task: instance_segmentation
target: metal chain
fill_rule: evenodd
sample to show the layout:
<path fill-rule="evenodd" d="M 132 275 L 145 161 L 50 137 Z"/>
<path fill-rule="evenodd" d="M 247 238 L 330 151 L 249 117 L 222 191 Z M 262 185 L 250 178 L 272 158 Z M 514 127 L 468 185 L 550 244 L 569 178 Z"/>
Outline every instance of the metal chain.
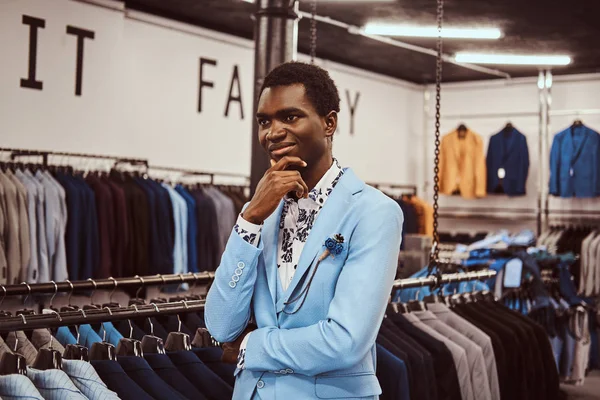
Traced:
<path fill-rule="evenodd" d="M 433 240 L 431 258 L 431 262 L 437 262 L 439 257 L 438 213 L 439 185 L 439 166 L 440 144 L 440 121 L 442 66 L 442 39 L 441 35 L 443 18 L 443 0 L 437 0 L 437 16 L 438 34 L 437 49 L 436 72 L 436 103 L 435 126 L 435 148 L 434 171 L 434 184 L 433 207 L 434 212 L 433 217 Z"/>
<path fill-rule="evenodd" d="M 316 18 L 317 8 L 317 0 L 313 0 L 311 5 L 312 9 L 311 8 L 310 42 L 310 58 L 311 64 L 314 64 L 316 56 L 317 38 L 317 22 Z"/>

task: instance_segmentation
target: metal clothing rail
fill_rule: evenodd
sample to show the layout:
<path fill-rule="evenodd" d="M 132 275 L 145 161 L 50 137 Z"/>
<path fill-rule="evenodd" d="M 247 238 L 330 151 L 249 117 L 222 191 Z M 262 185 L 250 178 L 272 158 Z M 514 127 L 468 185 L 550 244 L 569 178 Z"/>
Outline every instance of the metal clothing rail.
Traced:
<path fill-rule="evenodd" d="M 23 157 L 38 156 L 42 157 L 44 167 L 48 165 L 48 156 L 59 156 L 83 158 L 110 160 L 112 160 L 116 163 L 127 163 L 139 165 L 148 165 L 148 160 L 140 158 L 125 157 L 106 155 L 92 154 L 86 153 L 66 152 L 39 150 L 22 149 L 10 148 L 0 148 L 0 152 L 11 152 L 10 158 L 14 160 L 19 157 Z"/>
<path fill-rule="evenodd" d="M 415 185 L 403 184 L 399 184 L 377 183 L 366 183 L 369 185 L 375 188 L 380 189 L 405 189 L 411 192 L 411 194 L 416 195 L 417 193 L 417 186 Z"/>
<path fill-rule="evenodd" d="M 211 283 L 214 279 L 214 272 L 204 272 L 202 273 L 174 274 L 165 275 L 139 276 L 120 278 L 96 279 L 90 279 L 82 281 L 74 281 L 52 282 L 33 284 L 24 283 L 13 285 L 0 285 L 0 296 L 7 296 L 37 294 L 72 293 L 94 290 L 125 288 L 141 288 L 151 286 L 160 286 L 170 284 L 193 283 L 202 284 Z"/>
<path fill-rule="evenodd" d="M 90 310 L 31 315 L 21 315 L 14 317 L 4 318 L 0 320 L 0 332 L 7 332 L 23 330 L 44 329 L 63 326 L 119 321 L 134 318 L 140 318 L 155 317 L 161 315 L 170 315 L 204 311 L 205 300 L 193 300 L 156 304 L 144 305 L 140 305 L 109 309 L 108 307 L 97 310 Z"/>
<path fill-rule="evenodd" d="M 475 280 L 488 279 L 493 277 L 497 274 L 495 270 L 487 270 L 483 271 L 445 274 L 440 277 L 433 275 L 422 278 L 413 278 L 401 279 L 394 281 L 393 288 L 396 289 L 403 289 L 430 286 L 438 286 L 450 283 L 454 283 Z"/>
<path fill-rule="evenodd" d="M 215 176 L 222 177 L 227 177 L 242 178 L 247 181 L 251 180 L 249 176 L 243 174 L 222 172 L 212 172 L 181 168 L 173 167 L 162 166 L 148 165 L 148 170 L 154 170 L 170 172 L 179 172 L 187 176 L 206 176 L 210 177 L 210 183 L 213 184 Z"/>

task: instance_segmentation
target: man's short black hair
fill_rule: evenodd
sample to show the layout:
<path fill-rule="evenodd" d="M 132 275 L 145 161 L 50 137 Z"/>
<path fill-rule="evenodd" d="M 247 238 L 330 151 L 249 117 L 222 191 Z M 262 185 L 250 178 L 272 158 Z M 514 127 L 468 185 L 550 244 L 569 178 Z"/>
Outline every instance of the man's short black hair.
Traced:
<path fill-rule="evenodd" d="M 340 112 L 340 100 L 338 90 L 334 82 L 327 71 L 315 65 L 299 62 L 288 62 L 275 67 L 266 77 L 260 91 L 260 97 L 265 88 L 280 86 L 286 86 L 296 84 L 304 84 L 306 95 L 319 115 L 323 117 L 332 111 Z"/>

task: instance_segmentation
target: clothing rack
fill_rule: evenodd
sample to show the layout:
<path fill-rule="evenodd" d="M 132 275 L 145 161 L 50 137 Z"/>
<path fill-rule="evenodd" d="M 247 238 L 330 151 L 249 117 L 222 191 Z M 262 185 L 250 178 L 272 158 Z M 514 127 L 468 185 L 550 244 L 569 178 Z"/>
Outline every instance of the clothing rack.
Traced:
<path fill-rule="evenodd" d="M 417 195 L 417 185 L 401 184 L 377 183 L 366 183 L 369 185 L 375 188 L 380 189 L 400 189 L 409 191 L 410 192 L 406 194 Z"/>
<path fill-rule="evenodd" d="M 15 317 L 3 318 L 0 322 L 0 332 L 9 332 L 22 330 L 45 329 L 55 327 L 118 321 L 135 318 L 144 318 L 155 317 L 161 315 L 174 315 L 195 312 L 200 312 L 204 310 L 205 304 L 205 300 L 193 300 L 156 304 L 140 305 L 108 309 L 108 307 L 96 310 L 74 311 L 32 315 L 20 315 Z"/>
<path fill-rule="evenodd" d="M 178 172 L 183 174 L 183 176 L 206 176 L 210 178 L 210 184 L 214 184 L 214 180 L 215 176 L 226 177 L 239 178 L 243 178 L 249 186 L 250 177 L 246 175 L 242 174 L 233 173 L 213 172 L 202 171 L 182 168 L 163 166 L 148 165 L 148 170 L 155 170 L 169 172 Z"/>
<path fill-rule="evenodd" d="M 394 281 L 393 288 L 396 289 L 404 289 L 428 286 L 439 286 L 450 283 L 455 283 L 474 280 L 481 280 L 495 277 L 497 271 L 493 270 L 484 270 L 486 271 L 469 272 L 445 274 L 440 277 L 433 275 L 422 278 L 411 278 L 401 279 Z"/>
<path fill-rule="evenodd" d="M 90 291 L 91 290 L 103 290 L 122 288 L 141 288 L 151 286 L 159 286 L 171 284 L 193 283 L 207 284 L 212 282 L 215 276 L 214 272 L 178 274 L 125 277 L 127 278 L 90 279 L 82 281 L 76 281 L 52 282 L 33 284 L 24 283 L 13 285 L 0 285 L 1 296 L 8 296 L 38 294 L 70 293 Z"/>
<path fill-rule="evenodd" d="M 111 160 L 115 162 L 115 164 L 126 163 L 136 165 L 148 165 L 148 160 L 140 158 L 123 157 L 107 155 L 92 154 L 86 153 L 66 152 L 22 149 L 10 148 L 0 148 L 0 152 L 11 152 L 10 157 L 12 161 L 20 157 L 28 157 L 37 156 L 42 157 L 42 163 L 44 166 L 48 166 L 48 156 L 59 156 L 83 158 L 96 159 Z"/>

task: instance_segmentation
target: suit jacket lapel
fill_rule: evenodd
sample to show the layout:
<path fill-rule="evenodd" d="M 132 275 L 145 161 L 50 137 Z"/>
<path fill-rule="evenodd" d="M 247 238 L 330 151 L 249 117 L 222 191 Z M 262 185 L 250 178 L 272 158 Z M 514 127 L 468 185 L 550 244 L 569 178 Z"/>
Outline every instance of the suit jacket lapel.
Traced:
<path fill-rule="evenodd" d="M 326 239 L 339 232 L 334 231 L 339 225 L 348 211 L 353 194 L 361 190 L 364 185 L 354 174 L 350 169 L 347 169 L 321 210 L 312 228 L 304 247 L 295 273 L 292 281 L 282 297 L 277 301 L 277 313 L 283 309 L 283 304 L 290 293 L 292 293 L 314 261 L 317 256 L 321 255 L 324 250 L 324 244 Z"/>
<path fill-rule="evenodd" d="M 280 285 L 277 267 L 279 226 L 281 215 L 283 208 L 284 201 L 282 200 L 274 213 L 265 221 L 263 229 L 263 235 L 261 235 L 261 240 L 264 239 L 263 243 L 264 247 L 263 251 L 268 284 L 270 293 L 273 299 L 274 305 L 277 300 L 277 286 Z"/>

